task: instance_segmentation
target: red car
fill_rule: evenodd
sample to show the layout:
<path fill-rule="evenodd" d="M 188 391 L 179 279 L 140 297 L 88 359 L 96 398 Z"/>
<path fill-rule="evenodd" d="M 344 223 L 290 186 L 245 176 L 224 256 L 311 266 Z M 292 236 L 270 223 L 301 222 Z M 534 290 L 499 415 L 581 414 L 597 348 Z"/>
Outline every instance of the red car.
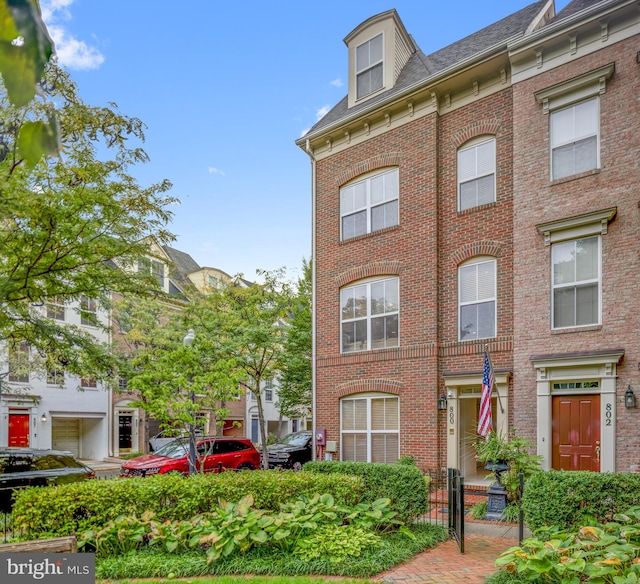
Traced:
<path fill-rule="evenodd" d="M 253 470 L 260 467 L 261 455 L 248 438 L 228 437 L 208 437 L 198 439 L 196 446 L 197 460 L 197 467 L 199 472 L 217 472 L 221 469 L 242 470 Z M 185 475 L 189 473 L 188 455 L 189 449 L 189 439 L 179 438 L 162 447 L 153 453 L 133 458 L 127 461 L 122 465 L 120 476 L 125 477 L 142 477 L 173 472 L 179 472 Z"/>

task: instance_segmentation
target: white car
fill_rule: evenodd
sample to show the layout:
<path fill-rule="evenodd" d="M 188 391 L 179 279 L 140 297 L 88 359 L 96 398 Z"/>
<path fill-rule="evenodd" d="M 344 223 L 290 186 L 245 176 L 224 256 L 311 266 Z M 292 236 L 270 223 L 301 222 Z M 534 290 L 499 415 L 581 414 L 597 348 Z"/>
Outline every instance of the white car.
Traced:
<path fill-rule="evenodd" d="M 152 453 L 172 441 L 178 438 L 188 438 L 189 436 L 188 431 L 184 430 L 171 429 L 169 430 L 165 430 L 157 434 L 149 439 L 149 448 Z M 195 437 L 199 438 L 203 437 L 203 432 L 199 429 L 195 429 Z"/>

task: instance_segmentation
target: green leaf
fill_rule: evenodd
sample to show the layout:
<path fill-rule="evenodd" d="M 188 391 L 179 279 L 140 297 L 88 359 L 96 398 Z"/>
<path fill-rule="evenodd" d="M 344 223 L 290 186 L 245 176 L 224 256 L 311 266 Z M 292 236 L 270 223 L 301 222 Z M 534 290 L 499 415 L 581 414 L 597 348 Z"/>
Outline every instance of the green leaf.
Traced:
<path fill-rule="evenodd" d="M 42 122 L 41 120 L 34 122 L 27 122 L 23 124 L 20 130 L 18 140 L 18 145 L 21 156 L 23 157 L 28 168 L 33 168 L 44 155 L 55 155 L 58 151 L 58 129 L 56 124 Z"/>

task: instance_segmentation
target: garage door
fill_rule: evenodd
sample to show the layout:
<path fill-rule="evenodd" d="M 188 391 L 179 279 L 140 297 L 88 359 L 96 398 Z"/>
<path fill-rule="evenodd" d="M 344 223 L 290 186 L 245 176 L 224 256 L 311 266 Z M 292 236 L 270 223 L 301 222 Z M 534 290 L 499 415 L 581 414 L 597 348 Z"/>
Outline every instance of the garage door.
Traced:
<path fill-rule="evenodd" d="M 80 457 L 80 444 L 79 419 L 52 418 L 52 449 L 71 451 L 76 457 Z"/>

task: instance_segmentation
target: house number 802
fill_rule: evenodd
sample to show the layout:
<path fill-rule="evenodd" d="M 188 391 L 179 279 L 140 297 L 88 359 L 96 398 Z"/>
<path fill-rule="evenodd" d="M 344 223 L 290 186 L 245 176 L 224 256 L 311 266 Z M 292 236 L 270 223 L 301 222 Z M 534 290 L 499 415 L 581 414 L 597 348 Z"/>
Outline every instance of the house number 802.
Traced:
<path fill-rule="evenodd" d="M 606 403 L 605 414 L 605 426 L 611 426 L 612 424 L 612 404 L 608 403 L 607 405 Z"/>

